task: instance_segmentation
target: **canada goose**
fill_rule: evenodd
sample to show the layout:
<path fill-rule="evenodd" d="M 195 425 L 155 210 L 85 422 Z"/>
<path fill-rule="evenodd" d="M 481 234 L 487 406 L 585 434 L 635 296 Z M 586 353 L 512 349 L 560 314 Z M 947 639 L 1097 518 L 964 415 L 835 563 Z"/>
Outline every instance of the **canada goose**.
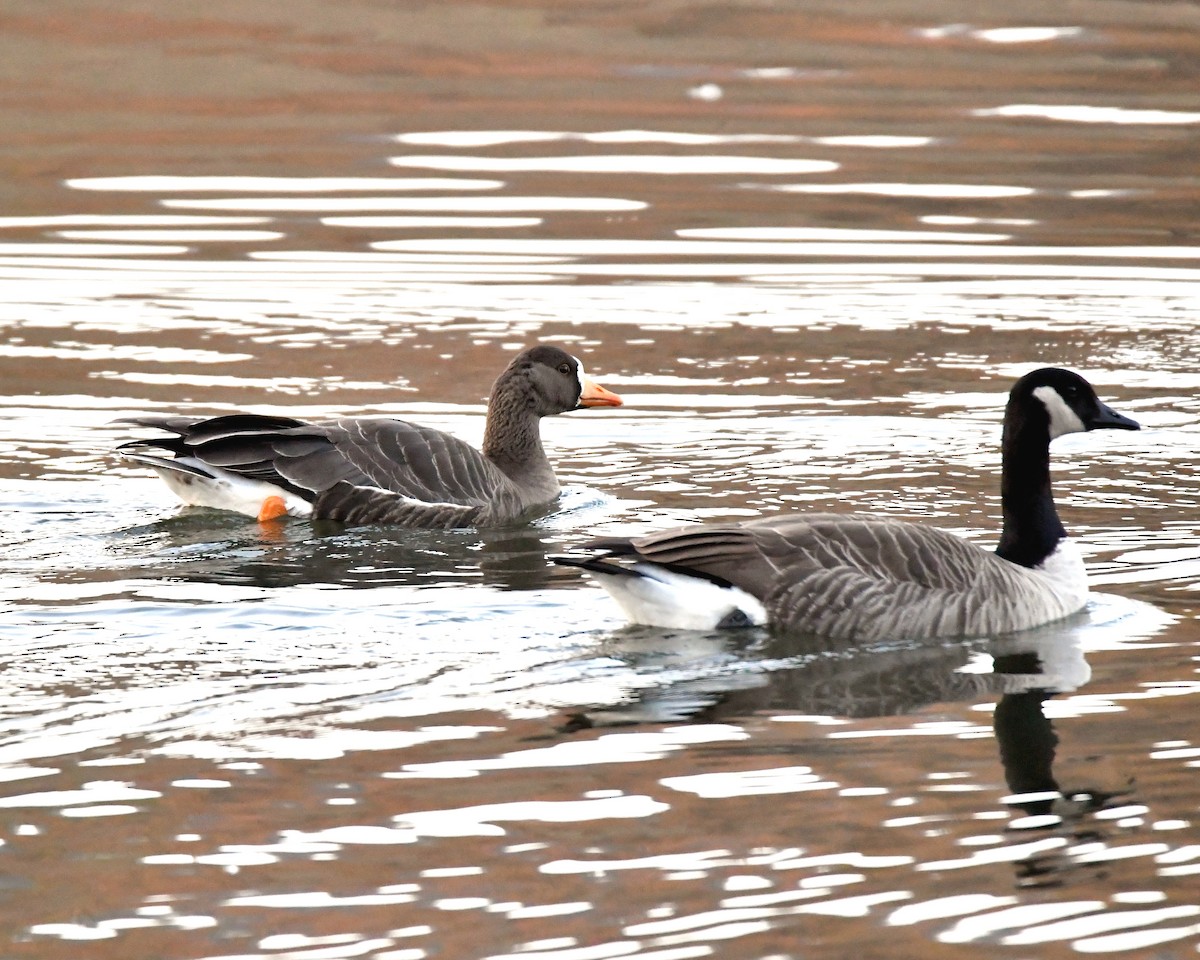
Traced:
<path fill-rule="evenodd" d="M 696 629 L 769 624 L 780 630 L 859 638 L 967 636 L 1022 630 L 1063 617 L 1084 607 L 1088 591 L 1081 555 L 1062 527 L 1051 494 L 1048 443 L 1062 434 L 1102 428 L 1139 429 L 1139 424 L 1104 405 L 1084 378 L 1067 370 L 1045 367 L 1020 378 L 1010 393 L 1004 420 L 1002 482 L 1003 534 L 994 554 L 935 527 L 858 515 L 814 514 L 762 518 L 744 522 L 688 526 L 633 538 L 600 539 L 583 546 L 591 555 L 554 558 L 556 562 L 583 568 L 614 597 L 631 621 L 650 625 Z"/>
<path fill-rule="evenodd" d="M 286 514 L 354 523 L 387 523 L 426 528 L 495 525 L 514 521 L 556 498 L 561 489 L 541 444 L 539 418 L 583 407 L 620 407 L 622 398 L 586 378 L 581 361 L 557 347 L 541 344 L 518 354 L 492 385 L 482 452 L 447 433 L 393 418 L 351 417 L 311 423 L 286 417 L 236 414 L 207 419 L 184 416 L 142 416 L 121 421 L 165 430 L 174 436 L 130 441 L 117 448 L 124 457 L 153 468 L 184 502 L 242 512 L 263 522 Z"/>

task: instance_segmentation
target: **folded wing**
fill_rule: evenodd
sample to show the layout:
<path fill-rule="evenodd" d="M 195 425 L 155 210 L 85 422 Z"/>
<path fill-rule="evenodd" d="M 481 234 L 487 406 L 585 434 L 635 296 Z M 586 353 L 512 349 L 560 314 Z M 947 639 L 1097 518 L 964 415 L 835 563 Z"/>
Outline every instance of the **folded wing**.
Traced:
<path fill-rule="evenodd" d="M 239 414 L 203 420 L 180 417 L 138 417 L 125 422 L 162 429 L 172 436 L 132 441 L 118 448 L 128 456 L 190 472 L 207 468 L 275 486 L 304 498 L 314 506 L 314 516 L 358 522 L 402 522 L 410 526 L 460 526 L 466 517 L 518 504 L 508 478 L 476 449 L 447 433 L 390 418 L 347 418 L 311 424 L 290 418 Z M 165 453 L 173 454 L 174 462 L 162 459 Z"/>
<path fill-rule="evenodd" d="M 677 528 L 626 541 L 599 541 L 588 546 L 607 551 L 612 557 L 636 557 L 670 569 L 733 585 L 759 599 L 769 612 L 771 622 L 778 628 L 829 635 L 862 637 L 974 635 L 1020 629 L 1073 612 L 1079 603 L 1057 596 L 1043 578 L 938 528 L 854 516 L 817 514 L 796 518 L 771 518 L 730 525 Z"/>

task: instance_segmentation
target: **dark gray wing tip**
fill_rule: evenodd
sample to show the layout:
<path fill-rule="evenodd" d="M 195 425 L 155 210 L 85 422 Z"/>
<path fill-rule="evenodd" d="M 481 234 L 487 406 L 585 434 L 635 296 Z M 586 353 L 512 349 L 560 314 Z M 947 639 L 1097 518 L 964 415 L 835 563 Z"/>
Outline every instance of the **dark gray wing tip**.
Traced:
<path fill-rule="evenodd" d="M 561 566 L 578 568 L 590 572 L 612 575 L 638 577 L 645 576 L 640 571 L 613 561 L 610 554 L 594 555 L 566 555 L 550 555 L 546 557 L 551 563 Z"/>
<path fill-rule="evenodd" d="M 606 538 L 595 538 L 580 545 L 579 549 L 592 554 L 603 554 L 609 556 L 627 556 L 636 555 L 637 551 L 631 538 L 623 537 L 610 537 Z"/>
<path fill-rule="evenodd" d="M 642 576 L 639 572 L 616 561 L 617 557 L 637 556 L 637 552 L 630 538 L 612 537 L 614 538 L 597 538 L 579 545 L 577 553 L 547 556 L 548 560 L 557 565 L 575 567 L 587 571 L 615 575 Z"/>
<path fill-rule="evenodd" d="M 138 416 L 123 417 L 110 421 L 111 424 L 122 424 L 163 430 L 181 436 L 187 433 L 196 423 L 200 422 L 204 418 L 189 416 L 167 415 L 140 415 Z"/>
<path fill-rule="evenodd" d="M 126 449 L 130 447 L 136 447 L 136 443 L 124 444 L 117 449 L 121 456 L 126 460 L 148 466 L 156 470 L 163 470 L 200 477 L 209 480 L 213 479 L 214 475 L 198 466 L 178 460 Z"/>

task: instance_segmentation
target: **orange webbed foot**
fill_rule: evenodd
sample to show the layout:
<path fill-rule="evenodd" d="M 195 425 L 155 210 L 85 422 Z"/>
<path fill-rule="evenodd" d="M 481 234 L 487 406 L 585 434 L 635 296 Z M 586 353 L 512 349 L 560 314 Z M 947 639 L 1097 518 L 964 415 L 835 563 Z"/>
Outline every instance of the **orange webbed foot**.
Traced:
<path fill-rule="evenodd" d="M 277 495 L 273 495 L 265 498 L 262 503 L 257 519 L 261 523 L 269 522 L 288 515 L 288 510 L 283 498 Z"/>

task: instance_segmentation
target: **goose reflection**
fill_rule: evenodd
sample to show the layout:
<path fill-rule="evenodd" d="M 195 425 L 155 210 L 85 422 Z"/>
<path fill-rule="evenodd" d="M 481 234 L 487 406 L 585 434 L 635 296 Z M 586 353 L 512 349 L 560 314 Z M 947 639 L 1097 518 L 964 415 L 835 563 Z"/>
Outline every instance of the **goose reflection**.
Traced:
<path fill-rule="evenodd" d="M 808 635 L 773 635 L 764 629 L 705 633 L 630 626 L 611 633 L 600 643 L 605 654 L 621 661 L 641 681 L 625 701 L 578 710 L 568 717 L 566 728 L 633 723 L 733 719 L 763 712 L 784 711 L 845 719 L 902 716 L 939 703 L 995 702 L 993 722 L 1002 768 L 1016 808 L 1028 815 L 1084 811 L 1102 805 L 1123 792 L 1125 785 L 1064 787 L 1052 771 L 1059 740 L 1043 705 L 1052 698 L 1082 688 L 1092 676 L 1084 651 L 1147 638 L 1162 629 L 1171 617 L 1146 603 L 1096 594 L 1086 610 L 1041 628 L 981 640 L 849 643 Z"/>
<path fill-rule="evenodd" d="M 1099 809 L 1128 794 L 1130 786 L 1127 782 L 1103 785 L 1091 766 L 1087 782 L 1063 784 L 1053 768 L 1059 747 L 1059 738 L 1045 705 L 1057 696 L 1078 690 L 1091 679 L 1091 670 L 1084 655 L 1084 631 L 1042 631 L 997 645 L 992 666 L 1002 691 L 994 710 L 993 727 L 1007 785 L 1012 793 L 1008 805 L 1034 819 L 1015 822 L 1012 829 L 1037 829 Z"/>
<path fill-rule="evenodd" d="M 1052 769 L 1059 740 L 1043 705 L 1055 696 L 1076 690 L 1090 680 L 1090 671 L 1076 634 L 1068 633 L 1030 638 L 1018 645 L 1009 644 L 995 652 L 993 670 L 1006 687 L 994 708 L 993 727 L 1007 785 L 1014 795 L 1010 802 L 1015 807 L 1033 816 L 1050 815 L 1061 799 L 1061 789 Z"/>
<path fill-rule="evenodd" d="M 1055 770 L 1062 746 L 1048 702 L 1083 688 L 1092 678 L 1086 652 L 1147 640 L 1171 621 L 1171 616 L 1143 602 L 1098 595 L 1084 612 L 1041 628 L 968 643 L 865 644 L 852 647 L 820 638 L 747 633 L 738 645 L 727 634 L 673 633 L 644 627 L 610 636 L 606 651 L 622 658 L 646 683 L 628 702 L 572 713 L 563 730 L 622 723 L 736 720 L 754 713 L 788 711 L 840 719 L 897 716 L 937 704 L 994 702 L 993 729 L 1008 796 L 1004 801 L 1015 813 L 1007 828 L 1014 843 L 1025 844 L 1032 835 L 1064 836 L 1066 843 L 1039 850 L 1012 863 L 1018 887 L 1058 886 L 1081 871 L 1110 869 L 1108 864 L 1090 864 L 1070 852 L 1081 842 L 1105 839 L 1118 826 L 1101 813 L 1128 802 L 1132 784 L 1105 765 L 1065 751 L 1066 774 Z"/>
<path fill-rule="evenodd" d="M 442 531 L 404 530 L 380 526 L 347 528 L 340 524 L 316 522 L 310 525 L 247 525 L 236 515 L 225 516 L 206 510 L 187 510 L 168 518 L 109 535 L 108 551 L 122 561 L 136 565 L 145 577 L 178 579 L 207 584 L 277 588 L 310 584 L 324 584 L 353 589 L 387 586 L 429 586 L 461 581 L 514 590 L 531 590 L 547 586 L 552 578 L 546 555 L 561 547 L 551 531 L 537 525 Z"/>
<path fill-rule="evenodd" d="M 859 718 L 904 715 L 933 703 L 970 700 L 990 691 L 990 680 L 965 668 L 987 647 L 987 639 L 966 642 L 938 640 L 852 642 L 804 634 L 775 635 L 762 628 L 722 632 L 674 631 L 650 627 L 625 627 L 602 640 L 602 651 L 621 662 L 645 682 L 628 701 L 590 708 L 571 715 L 570 724 L 578 726 L 705 719 L 735 718 L 766 711 L 787 711 L 813 715 Z"/>

